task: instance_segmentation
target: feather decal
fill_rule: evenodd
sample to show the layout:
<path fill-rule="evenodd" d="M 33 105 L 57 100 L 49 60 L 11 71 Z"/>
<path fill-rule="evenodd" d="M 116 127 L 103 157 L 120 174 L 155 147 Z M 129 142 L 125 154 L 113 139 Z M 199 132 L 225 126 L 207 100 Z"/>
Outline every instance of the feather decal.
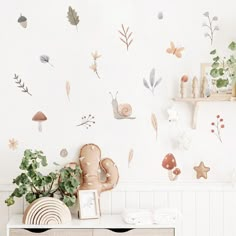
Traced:
<path fill-rule="evenodd" d="M 70 100 L 70 82 L 68 81 L 66 81 L 66 92 L 69 102 Z"/>
<path fill-rule="evenodd" d="M 131 163 L 131 162 L 133 159 L 133 149 L 130 149 L 129 155 L 128 158 L 128 166 L 130 169 Z"/>
<path fill-rule="evenodd" d="M 158 127 L 156 115 L 153 113 L 152 112 L 151 118 L 151 122 L 156 134 L 156 138 L 157 140 Z"/>
<path fill-rule="evenodd" d="M 70 24 L 76 26 L 76 30 L 78 31 L 77 26 L 78 25 L 80 20 L 79 21 L 79 17 L 76 11 L 70 6 L 69 6 L 67 14 L 68 22 L 69 20 Z"/>

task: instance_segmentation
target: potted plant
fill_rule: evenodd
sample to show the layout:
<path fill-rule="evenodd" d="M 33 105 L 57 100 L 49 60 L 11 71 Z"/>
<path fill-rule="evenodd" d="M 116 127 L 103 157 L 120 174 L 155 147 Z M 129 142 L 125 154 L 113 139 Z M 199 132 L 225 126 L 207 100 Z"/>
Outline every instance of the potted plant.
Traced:
<path fill-rule="evenodd" d="M 19 198 L 25 196 L 26 201 L 30 203 L 39 198 L 44 197 L 52 197 L 55 193 L 59 194 L 61 200 L 69 207 L 73 206 L 75 204 L 76 200 L 75 192 L 79 185 L 79 177 L 81 173 L 81 169 L 76 164 L 75 168 L 67 167 L 62 167 L 59 171 L 51 172 L 47 175 L 44 175 L 39 171 L 40 167 L 47 167 L 47 159 L 42 151 L 33 151 L 27 148 L 24 153 L 21 163 L 19 167 L 23 172 L 13 179 L 13 184 L 18 185 L 15 189 L 5 201 L 8 206 L 15 204 L 15 197 Z"/>
<path fill-rule="evenodd" d="M 234 51 L 236 51 L 236 44 L 233 40 L 229 45 L 228 47 L 231 51 L 231 53 L 229 57 L 225 57 L 221 58 L 220 57 L 217 53 L 216 49 L 210 52 L 210 53 L 213 57 L 213 63 L 211 64 L 211 68 L 210 75 L 214 78 L 216 79 L 216 87 L 219 88 L 223 88 L 229 86 L 227 85 L 231 85 L 232 89 L 232 97 L 236 97 L 236 55 L 233 54 Z"/>

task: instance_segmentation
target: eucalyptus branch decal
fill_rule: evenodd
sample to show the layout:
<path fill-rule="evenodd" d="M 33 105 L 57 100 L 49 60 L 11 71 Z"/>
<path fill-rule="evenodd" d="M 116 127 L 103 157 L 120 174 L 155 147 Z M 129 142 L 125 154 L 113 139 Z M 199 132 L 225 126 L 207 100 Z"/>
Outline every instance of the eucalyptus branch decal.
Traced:
<path fill-rule="evenodd" d="M 100 79 L 100 77 L 98 73 L 98 68 L 97 70 L 98 66 L 97 63 L 97 59 L 101 57 L 101 54 L 100 56 L 96 50 L 95 52 L 90 54 L 92 55 L 94 62 L 93 60 L 93 64 L 90 66 L 90 70 L 91 68 L 96 74 L 99 79 Z"/>
<path fill-rule="evenodd" d="M 77 26 L 80 20 L 79 21 L 79 17 L 76 11 L 70 6 L 69 6 L 67 14 L 68 22 L 69 20 L 70 24 L 76 26 L 76 30 L 78 31 L 78 30 Z"/>
<path fill-rule="evenodd" d="M 120 26 L 122 27 L 122 31 L 118 30 L 120 31 L 118 31 L 121 35 L 120 39 L 126 46 L 128 52 L 129 47 L 133 41 L 133 37 L 132 39 L 130 38 L 132 34 L 132 32 L 129 32 L 129 27 L 126 28 L 126 30 L 123 24 Z"/>
<path fill-rule="evenodd" d="M 155 89 L 160 83 L 162 79 L 162 78 L 157 79 L 159 80 L 155 80 L 155 69 L 153 68 L 150 73 L 149 82 L 149 83 L 144 79 L 143 78 L 143 83 L 145 87 L 151 91 L 154 96 Z"/>
<path fill-rule="evenodd" d="M 21 91 L 30 95 L 31 97 L 32 95 L 33 94 L 29 93 L 27 85 L 26 87 L 23 81 L 22 83 L 22 81 L 19 77 L 19 76 L 15 74 L 13 80 L 14 78 L 15 82 L 18 86 L 16 87 L 21 88 Z"/>
<path fill-rule="evenodd" d="M 94 123 L 95 125 L 95 119 L 94 121 L 95 117 L 90 114 L 87 116 L 83 116 L 82 118 L 82 122 L 76 126 L 83 126 L 87 129 L 90 128 Z"/>
<path fill-rule="evenodd" d="M 40 61 L 43 63 L 47 63 L 51 66 L 54 67 L 50 62 L 50 57 L 46 55 L 41 55 L 40 57 Z"/>
<path fill-rule="evenodd" d="M 218 21 L 218 17 L 217 16 L 213 16 L 211 19 L 210 16 L 209 12 L 205 12 L 203 15 L 207 18 L 208 22 L 209 23 L 205 23 L 205 21 L 202 26 L 207 28 L 208 30 L 209 31 L 205 33 L 205 37 L 209 37 L 210 39 L 211 45 L 213 44 L 214 36 L 215 31 L 219 31 L 219 29 L 218 25 L 215 25 L 214 27 L 213 22 L 216 21 L 214 22 Z"/>

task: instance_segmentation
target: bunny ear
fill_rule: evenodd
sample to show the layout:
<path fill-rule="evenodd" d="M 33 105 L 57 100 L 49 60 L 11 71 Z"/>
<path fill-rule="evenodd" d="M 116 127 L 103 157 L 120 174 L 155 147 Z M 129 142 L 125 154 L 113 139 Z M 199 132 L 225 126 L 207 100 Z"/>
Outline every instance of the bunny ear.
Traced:
<path fill-rule="evenodd" d="M 112 99 L 114 99 L 114 98 L 111 92 L 108 93 L 111 95 Z"/>
<path fill-rule="evenodd" d="M 116 98 L 117 98 L 118 92 L 117 90 L 115 97 Z"/>

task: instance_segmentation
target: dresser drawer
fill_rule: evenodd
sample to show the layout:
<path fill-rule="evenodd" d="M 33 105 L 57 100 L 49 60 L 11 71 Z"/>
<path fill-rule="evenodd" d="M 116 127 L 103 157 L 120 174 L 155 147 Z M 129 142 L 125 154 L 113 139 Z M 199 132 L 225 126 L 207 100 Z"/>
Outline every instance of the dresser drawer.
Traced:
<path fill-rule="evenodd" d="M 93 230 L 91 229 L 49 229 L 44 231 L 44 230 L 25 229 L 11 229 L 10 232 L 9 236 L 93 236 Z"/>
<path fill-rule="evenodd" d="M 126 230 L 118 229 L 120 230 L 112 229 L 94 229 L 94 231 L 93 236 L 132 236 L 175 236 L 174 229 L 134 229 Z"/>

